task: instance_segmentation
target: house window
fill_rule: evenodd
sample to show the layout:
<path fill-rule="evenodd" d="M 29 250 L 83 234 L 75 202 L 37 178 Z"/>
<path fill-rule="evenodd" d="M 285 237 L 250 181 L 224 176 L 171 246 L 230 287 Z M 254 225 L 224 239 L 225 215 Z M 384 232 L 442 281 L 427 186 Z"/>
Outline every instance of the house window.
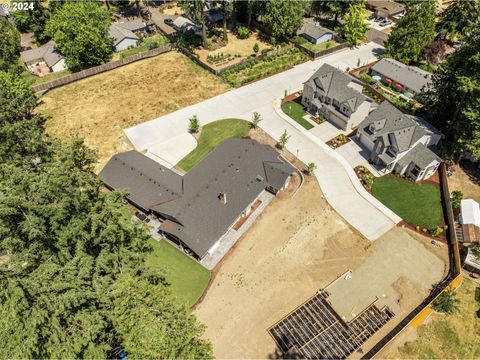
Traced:
<path fill-rule="evenodd" d="M 420 168 L 416 165 L 414 165 L 414 166 L 410 171 L 411 174 L 416 178 L 417 178 L 420 172 Z"/>
<path fill-rule="evenodd" d="M 387 150 L 387 154 L 392 157 L 395 157 L 397 153 L 396 149 L 394 147 L 390 146 L 389 146 Z"/>

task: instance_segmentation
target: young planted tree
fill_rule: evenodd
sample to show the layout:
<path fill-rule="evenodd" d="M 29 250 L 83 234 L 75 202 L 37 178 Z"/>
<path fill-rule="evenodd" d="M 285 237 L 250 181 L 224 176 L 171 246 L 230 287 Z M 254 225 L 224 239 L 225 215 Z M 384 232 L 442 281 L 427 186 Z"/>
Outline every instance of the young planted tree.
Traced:
<path fill-rule="evenodd" d="M 197 133 L 199 130 L 200 126 L 199 121 L 196 115 L 195 115 L 190 118 L 189 119 L 189 131 L 192 133 Z"/>
<path fill-rule="evenodd" d="M 344 16 L 344 24 L 340 31 L 342 35 L 345 39 L 348 45 L 352 47 L 360 44 L 366 37 L 366 33 L 370 27 L 366 21 L 368 14 L 363 1 L 357 2 L 359 3 L 350 4 L 348 10 Z"/>
<path fill-rule="evenodd" d="M 284 131 L 281 136 L 277 145 L 280 150 L 284 149 L 290 137 L 290 135 L 288 135 L 287 130 L 284 130 Z"/>
<path fill-rule="evenodd" d="M 270 28 L 273 36 L 280 37 L 293 34 L 297 29 L 301 27 L 305 10 L 301 0 L 269 0 L 266 4 L 265 10 L 262 14 L 262 19 L 266 26 Z"/>
<path fill-rule="evenodd" d="M 20 34 L 10 22 L 4 17 L 0 17 L 0 71 L 6 71 L 17 64 L 19 55 L 20 45 Z"/>
<path fill-rule="evenodd" d="M 251 123 L 253 128 L 256 128 L 259 124 L 261 120 L 262 122 L 262 118 L 261 116 L 258 112 L 254 112 L 253 114 L 252 121 Z"/>
<path fill-rule="evenodd" d="M 306 169 L 308 175 L 309 173 L 309 175 L 315 171 L 317 167 L 315 163 L 311 162 L 312 163 L 307 164 L 307 168 Z"/>
<path fill-rule="evenodd" d="M 257 54 L 259 50 L 259 46 L 258 43 L 255 43 L 253 46 L 253 51 L 256 55 Z"/>
<path fill-rule="evenodd" d="M 466 151 L 476 158 L 480 158 L 480 71 L 480 30 L 476 32 L 466 38 L 464 45 L 445 60 L 440 66 L 438 71 L 433 78 L 433 88 L 425 94 L 426 114 L 430 122 L 445 134 L 444 145 L 444 151 L 446 156 L 459 160 Z"/>
<path fill-rule="evenodd" d="M 389 55 L 397 60 L 406 64 L 418 63 L 422 56 L 425 48 L 434 40 L 435 32 L 435 3 L 432 1 L 423 1 L 417 4 L 407 6 L 406 14 L 398 23 L 394 28 L 387 41 L 385 47 Z"/>
<path fill-rule="evenodd" d="M 75 71 L 102 64 L 108 60 L 112 53 L 112 41 L 108 33 L 111 22 L 111 16 L 108 10 L 99 3 L 93 2 L 69 2 L 57 10 L 47 24 L 46 31 L 55 41 L 61 52 L 64 55 L 69 68 Z"/>
<path fill-rule="evenodd" d="M 444 11 L 441 12 L 439 21 L 437 27 L 440 34 L 443 34 L 443 39 L 452 38 L 450 39 L 460 38 L 469 35 L 480 23 L 480 1 L 456 0 L 452 0 Z"/>

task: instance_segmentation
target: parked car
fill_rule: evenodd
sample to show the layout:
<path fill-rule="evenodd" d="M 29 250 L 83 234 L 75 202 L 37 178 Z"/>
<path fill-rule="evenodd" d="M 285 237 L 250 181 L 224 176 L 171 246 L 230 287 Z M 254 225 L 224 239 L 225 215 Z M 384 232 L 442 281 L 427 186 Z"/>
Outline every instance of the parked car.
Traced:
<path fill-rule="evenodd" d="M 381 22 L 387 19 L 384 17 L 376 17 L 374 21 L 377 22 Z"/>
<path fill-rule="evenodd" d="M 392 21 L 390 19 L 386 19 L 382 21 L 378 24 L 383 27 L 392 24 Z"/>

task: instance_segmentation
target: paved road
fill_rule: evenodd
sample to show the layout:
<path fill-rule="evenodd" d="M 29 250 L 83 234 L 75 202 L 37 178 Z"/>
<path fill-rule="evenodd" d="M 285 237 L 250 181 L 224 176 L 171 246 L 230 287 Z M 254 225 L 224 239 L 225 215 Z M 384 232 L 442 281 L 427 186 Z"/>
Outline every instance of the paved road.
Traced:
<path fill-rule="evenodd" d="M 310 134 L 294 122 L 290 121 L 275 109 L 278 99 L 282 97 L 285 90 L 289 92 L 301 87 L 303 82 L 310 76 L 325 62 L 344 70 L 348 67 L 355 67 L 359 62 L 363 64 L 373 61 L 384 49 L 375 43 L 369 43 L 356 49 L 348 49 L 314 61 L 302 64 L 290 70 L 182 109 L 162 117 L 125 130 L 126 134 L 137 150 L 142 151 L 161 148 L 160 144 L 167 142 L 172 143 L 172 138 L 181 138 L 187 130 L 189 117 L 197 115 L 202 125 L 219 119 L 230 118 L 251 119 L 253 112 L 257 111 L 264 117 L 259 126 L 277 140 L 286 128 L 291 137 L 287 145 L 288 150 L 295 154 L 305 163 L 313 162 L 317 164 L 316 176 L 327 199 L 334 209 L 369 240 L 375 240 L 395 225 L 400 219 L 363 189 L 347 162 L 339 155 L 316 137 Z M 169 157 L 179 159 L 192 150 L 192 145 L 179 140 L 175 151 L 177 155 Z"/>

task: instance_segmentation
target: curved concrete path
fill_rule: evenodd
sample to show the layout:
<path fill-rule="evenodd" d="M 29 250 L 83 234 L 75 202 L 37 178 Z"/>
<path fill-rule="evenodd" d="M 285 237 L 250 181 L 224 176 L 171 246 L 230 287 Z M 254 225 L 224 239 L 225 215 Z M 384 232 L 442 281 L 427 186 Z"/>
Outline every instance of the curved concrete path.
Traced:
<path fill-rule="evenodd" d="M 152 148 L 158 149 L 159 145 L 187 132 L 189 119 L 192 115 L 197 115 L 202 125 L 217 120 L 227 118 L 251 119 L 254 110 L 258 112 L 264 117 L 259 126 L 277 140 L 286 129 L 291 137 L 287 145 L 288 150 L 295 154 L 305 163 L 315 162 L 318 167 L 315 174 L 327 199 L 334 209 L 369 240 L 375 240 L 393 227 L 400 219 L 362 188 L 357 178 L 352 178 L 353 171 L 345 160 L 322 142 L 295 123 L 283 118 L 275 109 L 275 103 L 286 91 L 290 92 L 299 87 L 325 62 L 344 70 L 348 67 L 355 67 L 359 60 L 361 64 L 373 61 L 383 52 L 383 48 L 372 42 L 353 50 L 348 49 L 317 60 L 301 64 L 290 70 L 243 87 L 236 89 L 199 103 L 125 130 L 127 136 L 137 150 L 146 151 Z M 193 149 L 192 144 L 177 143 L 176 149 L 169 147 L 169 151 L 177 151 L 184 154 Z"/>

